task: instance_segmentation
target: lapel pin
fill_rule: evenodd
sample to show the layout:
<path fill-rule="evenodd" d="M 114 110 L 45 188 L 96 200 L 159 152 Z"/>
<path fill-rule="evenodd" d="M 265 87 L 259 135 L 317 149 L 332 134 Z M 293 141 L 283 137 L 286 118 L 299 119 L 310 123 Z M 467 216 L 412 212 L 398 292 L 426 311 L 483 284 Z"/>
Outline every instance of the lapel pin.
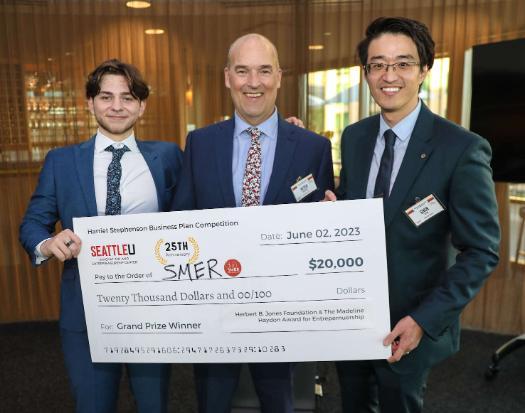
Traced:
<path fill-rule="evenodd" d="M 421 159 L 425 159 L 427 157 L 426 153 L 422 153 L 420 156 Z"/>

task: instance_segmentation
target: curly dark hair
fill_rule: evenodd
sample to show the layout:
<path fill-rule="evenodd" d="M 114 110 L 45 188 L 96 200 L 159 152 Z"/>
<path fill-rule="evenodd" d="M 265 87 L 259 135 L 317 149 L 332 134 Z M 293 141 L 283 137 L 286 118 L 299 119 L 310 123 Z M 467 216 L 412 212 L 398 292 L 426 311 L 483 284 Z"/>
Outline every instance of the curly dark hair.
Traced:
<path fill-rule="evenodd" d="M 141 101 L 143 101 L 147 99 L 149 95 L 149 88 L 138 69 L 133 65 L 122 62 L 117 59 L 110 59 L 102 63 L 92 72 L 88 75 L 88 79 L 86 83 L 86 97 L 89 99 L 93 98 L 100 93 L 100 84 L 103 76 L 107 74 L 112 74 L 124 76 L 127 80 L 130 92 L 132 96 Z"/>

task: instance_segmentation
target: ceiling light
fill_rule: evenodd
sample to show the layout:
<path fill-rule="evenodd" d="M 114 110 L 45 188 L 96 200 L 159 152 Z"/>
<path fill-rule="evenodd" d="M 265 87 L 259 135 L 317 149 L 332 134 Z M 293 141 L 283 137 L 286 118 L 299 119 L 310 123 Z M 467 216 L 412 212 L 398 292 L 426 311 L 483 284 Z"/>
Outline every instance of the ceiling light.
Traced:
<path fill-rule="evenodd" d="M 158 29 L 152 28 L 150 29 L 146 29 L 145 32 L 146 34 L 151 35 L 163 34 L 165 31 L 162 29 Z"/>
<path fill-rule="evenodd" d="M 127 7 L 132 8 L 142 9 L 143 8 L 149 8 L 151 5 L 152 4 L 148 1 L 128 1 L 126 4 Z"/>
<path fill-rule="evenodd" d="M 324 49 L 324 45 L 318 44 L 313 44 L 315 45 L 310 45 L 309 44 L 308 49 L 312 51 L 317 50 L 322 50 Z"/>

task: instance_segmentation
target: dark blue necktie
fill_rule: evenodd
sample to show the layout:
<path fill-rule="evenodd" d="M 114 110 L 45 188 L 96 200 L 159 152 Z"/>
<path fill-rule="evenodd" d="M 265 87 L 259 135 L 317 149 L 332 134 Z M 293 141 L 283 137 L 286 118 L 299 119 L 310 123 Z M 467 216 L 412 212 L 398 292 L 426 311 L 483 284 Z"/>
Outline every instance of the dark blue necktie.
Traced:
<path fill-rule="evenodd" d="M 107 197 L 106 202 L 105 215 L 121 215 L 121 205 L 120 182 L 122 173 L 122 169 L 120 161 L 124 153 L 130 150 L 125 144 L 123 147 L 118 149 L 111 145 L 104 149 L 112 154 L 112 159 L 107 172 Z"/>
<path fill-rule="evenodd" d="M 394 147 L 396 135 L 390 128 L 384 132 L 385 146 L 376 180 L 374 191 L 374 197 L 380 197 L 387 199 L 390 192 L 390 184 L 393 166 L 394 154 Z"/>

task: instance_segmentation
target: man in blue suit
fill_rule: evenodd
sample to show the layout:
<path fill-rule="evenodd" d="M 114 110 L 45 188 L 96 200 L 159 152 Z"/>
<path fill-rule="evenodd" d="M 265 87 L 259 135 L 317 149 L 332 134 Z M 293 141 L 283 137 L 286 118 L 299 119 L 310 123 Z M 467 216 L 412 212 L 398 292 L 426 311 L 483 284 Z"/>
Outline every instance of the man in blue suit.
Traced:
<path fill-rule="evenodd" d="M 20 228 L 20 240 L 36 266 L 54 257 L 64 262 L 61 289 L 60 330 L 65 361 L 76 403 L 76 411 L 90 413 L 116 412 L 119 385 L 123 367 L 121 363 L 92 363 L 90 353 L 76 257 L 81 249 L 81 240 L 72 230 L 72 218 L 77 217 L 168 211 L 171 205 L 182 161 L 182 153 L 175 143 L 135 140 L 133 127 L 144 112 L 149 91 L 148 87 L 135 67 L 114 59 L 104 62 L 89 75 L 86 85 L 86 94 L 90 111 L 95 117 L 99 127 L 96 135 L 82 143 L 50 151 L 45 160 L 36 189 L 31 199 Z M 168 383 L 170 366 L 165 364 L 127 364 L 127 370 L 138 411 L 144 413 L 163 412 L 167 410 Z M 55 233 L 55 223 L 61 222 L 62 231 Z"/>
<path fill-rule="evenodd" d="M 378 18 L 367 28 L 366 37 L 358 46 L 359 55 L 372 96 L 381 109 L 381 114 L 364 119 L 346 128 L 342 138 L 342 170 L 338 197 L 344 199 L 383 197 L 389 284 L 390 312 L 392 330 L 385 338 L 383 344 L 392 348 L 392 355 L 388 360 L 346 361 L 337 363 L 344 412 L 377 411 L 370 406 L 379 406 L 381 413 L 421 412 L 426 379 L 432 366 L 459 350 L 459 318 L 461 311 L 475 295 L 498 262 L 499 232 L 497 207 L 490 166 L 491 150 L 486 140 L 432 113 L 418 98 L 418 91 L 434 61 L 434 43 L 426 26 L 419 22 L 404 18 Z M 335 196 L 330 192 L 326 198 L 334 200 Z M 458 254 L 452 258 L 452 245 Z"/>
<path fill-rule="evenodd" d="M 257 34 L 250 34 L 237 39 L 230 47 L 225 75 L 225 84 L 230 90 L 236 113 L 233 119 L 191 132 L 187 137 L 182 175 L 175 199 L 174 209 L 183 210 L 232 207 L 318 201 L 323 198 L 325 190 L 333 187 L 333 175 L 330 143 L 328 139 L 285 122 L 279 117 L 275 104 L 281 76 L 276 47 L 266 38 Z M 199 413 L 228 413 L 231 409 L 231 401 L 239 379 L 240 364 L 204 364 L 195 366 Z M 293 411 L 292 368 L 289 363 L 258 363 L 249 365 L 263 413 L 289 413 Z M 296 197 L 291 188 L 296 182 L 312 174 L 316 187 Z"/>

